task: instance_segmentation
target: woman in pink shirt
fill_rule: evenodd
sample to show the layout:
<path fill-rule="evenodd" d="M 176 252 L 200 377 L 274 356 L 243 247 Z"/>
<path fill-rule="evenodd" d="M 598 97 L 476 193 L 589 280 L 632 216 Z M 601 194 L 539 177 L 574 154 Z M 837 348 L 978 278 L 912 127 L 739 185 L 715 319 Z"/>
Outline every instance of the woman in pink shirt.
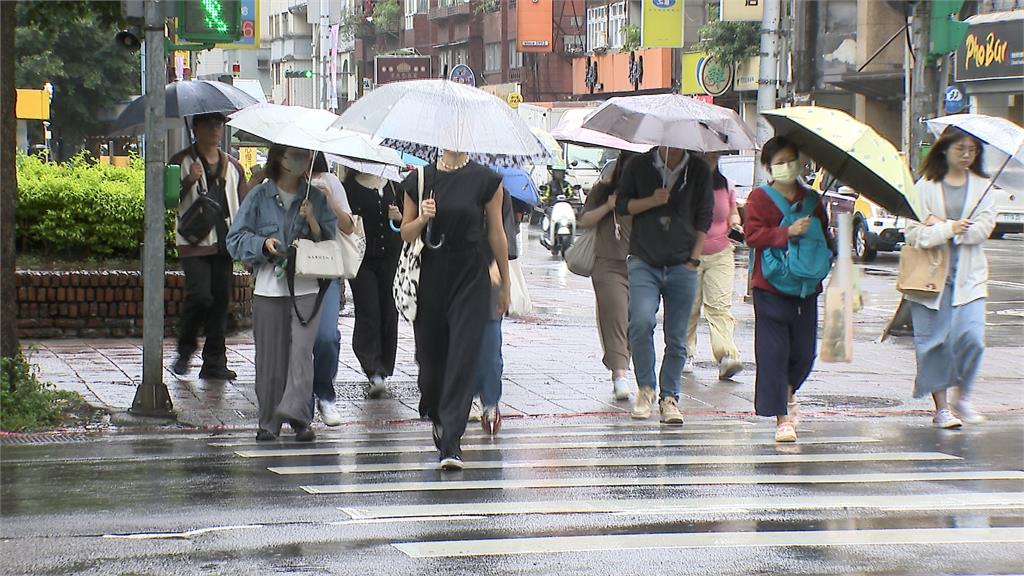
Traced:
<path fill-rule="evenodd" d="M 728 236 L 731 229 L 741 227 L 734 190 L 718 168 L 718 159 L 721 153 L 713 152 L 703 156 L 711 167 L 715 200 L 712 224 L 705 241 L 698 273 L 697 290 L 689 320 L 687 349 L 691 355 L 687 362 L 685 371 L 692 371 L 693 353 L 696 349 L 696 331 L 702 308 L 710 328 L 712 351 L 719 368 L 719 378 L 726 381 L 744 369 L 733 337 L 735 321 L 731 314 L 735 278 L 734 247 Z"/>

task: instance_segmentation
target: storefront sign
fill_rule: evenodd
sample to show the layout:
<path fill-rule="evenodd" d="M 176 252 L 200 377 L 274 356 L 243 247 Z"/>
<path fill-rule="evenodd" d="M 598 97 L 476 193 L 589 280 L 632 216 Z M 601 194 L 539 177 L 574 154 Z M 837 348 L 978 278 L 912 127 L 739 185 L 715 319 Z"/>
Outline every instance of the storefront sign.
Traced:
<path fill-rule="evenodd" d="M 963 92 L 955 86 L 949 86 L 946 90 L 944 98 L 944 106 L 946 113 L 951 114 L 957 113 L 964 109 L 966 104 Z"/>
<path fill-rule="evenodd" d="M 1021 32 L 1022 20 L 1007 21 L 972 24 L 963 44 L 956 52 L 955 78 L 957 82 L 983 80 L 1024 78 L 1024 36 Z"/>
<path fill-rule="evenodd" d="M 658 47 L 677 48 L 683 46 L 683 0 L 643 0 L 642 9 L 641 44 L 645 47 Z"/>
<path fill-rule="evenodd" d="M 733 89 L 736 91 L 757 91 L 759 86 L 760 64 L 760 56 L 755 56 L 736 64 Z"/>
<path fill-rule="evenodd" d="M 764 4 L 763 0 L 720 0 L 720 21 L 741 22 L 746 21 L 761 22 L 763 18 Z"/>
<path fill-rule="evenodd" d="M 517 43 L 519 52 L 553 52 L 553 0 L 520 0 L 516 6 L 517 20 Z"/>
<path fill-rule="evenodd" d="M 705 93 L 712 96 L 720 96 L 727 92 L 732 85 L 733 75 L 733 67 L 721 65 L 718 61 L 710 57 L 706 57 L 698 66 L 697 76 L 700 84 Z"/>
<path fill-rule="evenodd" d="M 476 87 L 476 79 L 475 74 L 469 66 L 465 64 L 458 64 L 453 67 L 448 78 L 452 81 Z"/>
<path fill-rule="evenodd" d="M 375 61 L 375 84 L 379 86 L 389 83 L 399 81 L 431 78 L 431 56 L 376 56 Z"/>

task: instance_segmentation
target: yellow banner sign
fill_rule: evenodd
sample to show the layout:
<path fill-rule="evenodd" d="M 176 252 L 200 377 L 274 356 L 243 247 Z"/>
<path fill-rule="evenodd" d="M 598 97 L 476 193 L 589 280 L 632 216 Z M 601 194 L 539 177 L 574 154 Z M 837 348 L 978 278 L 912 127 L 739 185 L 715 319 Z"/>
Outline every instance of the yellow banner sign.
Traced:
<path fill-rule="evenodd" d="M 658 47 L 677 48 L 683 46 L 683 0 L 643 0 L 642 9 L 641 44 L 645 47 Z"/>
<path fill-rule="evenodd" d="M 16 89 L 16 119 L 50 120 L 50 98 L 49 93 L 45 90 L 23 89 Z"/>

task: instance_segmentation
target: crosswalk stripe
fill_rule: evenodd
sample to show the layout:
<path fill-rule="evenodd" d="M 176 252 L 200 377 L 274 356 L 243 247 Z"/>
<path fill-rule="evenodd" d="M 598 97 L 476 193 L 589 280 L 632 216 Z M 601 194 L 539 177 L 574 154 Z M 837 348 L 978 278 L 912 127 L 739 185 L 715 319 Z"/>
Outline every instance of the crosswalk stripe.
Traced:
<path fill-rule="evenodd" d="M 1024 471 L 1010 470 L 990 471 L 912 472 L 847 474 L 745 475 L 712 475 L 669 477 L 609 477 L 508 479 L 486 480 L 452 480 L 425 482 L 406 482 L 351 484 L 307 485 L 300 487 L 309 494 L 346 494 L 436 491 L 537 489 L 549 489 L 587 487 L 646 486 L 731 485 L 787 484 L 791 485 L 816 484 L 846 484 L 953 481 L 1024 481 Z"/>
<path fill-rule="evenodd" d="M 645 425 L 647 426 L 611 426 L 606 428 L 584 429 L 569 427 L 565 430 L 555 429 L 503 429 L 500 437 L 583 437 L 645 435 L 662 435 L 667 436 L 682 435 L 715 434 L 735 435 L 761 432 L 766 433 L 774 433 L 774 429 L 736 426 L 705 427 L 670 427 Z M 430 431 L 427 429 L 422 432 L 405 433 L 383 432 L 370 432 L 363 435 L 334 435 L 329 432 L 317 436 L 317 444 L 359 442 L 430 441 Z M 289 442 L 286 437 L 278 442 L 259 442 L 250 439 L 242 440 L 209 442 L 207 446 L 223 448 L 238 448 L 252 446 L 274 446 Z M 463 443 L 478 441 L 490 441 L 493 437 L 470 429 L 463 438 Z M 800 429 L 799 434 L 814 434 L 812 429 Z"/>
<path fill-rule="evenodd" d="M 615 499 L 454 503 L 430 505 L 381 506 L 366 508 L 342 507 L 338 509 L 353 519 L 377 519 L 456 516 L 485 516 L 539 514 L 575 514 L 610 513 L 636 515 L 659 514 L 716 513 L 728 511 L 766 511 L 852 509 L 872 509 L 888 511 L 905 510 L 942 510 L 981 509 L 997 507 L 1004 509 L 1024 507 L 1024 492 L 994 492 L 985 493 L 944 494 L 940 499 L 934 494 L 884 495 L 832 494 L 796 497 L 759 496 L 751 497 L 710 497 L 695 499 Z"/>
<path fill-rule="evenodd" d="M 466 463 L 467 469 L 474 470 L 486 469 L 583 468 L 636 466 L 660 466 L 756 464 L 811 463 L 959 460 L 959 457 L 935 452 L 884 452 L 880 453 L 820 454 L 716 455 L 637 457 L 513 461 L 471 461 Z M 371 463 L 345 465 L 332 464 L 326 465 L 269 467 L 268 471 L 283 475 L 353 473 L 420 471 L 437 469 L 437 463 L 413 462 Z"/>
<path fill-rule="evenodd" d="M 777 445 L 773 438 L 756 439 L 744 438 L 672 439 L 661 439 L 651 438 L 646 440 L 586 442 L 577 442 L 569 443 L 559 442 L 525 443 L 519 444 L 502 441 L 492 444 L 471 444 L 463 447 L 463 452 L 476 452 L 528 450 L 654 448 L 716 446 L 754 446 Z M 256 450 L 236 451 L 235 455 L 246 458 L 321 456 L 346 456 L 380 454 L 428 453 L 438 451 L 433 445 L 403 446 L 370 445 L 371 446 L 329 448 L 305 448 L 270 450 Z M 821 444 L 855 444 L 880 442 L 877 438 L 855 437 L 823 437 L 801 440 L 798 444 L 806 445 Z"/>
<path fill-rule="evenodd" d="M 743 532 L 670 533 L 545 537 L 398 543 L 391 546 L 412 558 L 453 557 L 522 554 L 687 548 L 782 547 L 813 546 L 899 545 L 920 545 L 1002 543 L 1024 543 L 1024 527 L 1002 527 L 997 528 L 934 528 Z"/>

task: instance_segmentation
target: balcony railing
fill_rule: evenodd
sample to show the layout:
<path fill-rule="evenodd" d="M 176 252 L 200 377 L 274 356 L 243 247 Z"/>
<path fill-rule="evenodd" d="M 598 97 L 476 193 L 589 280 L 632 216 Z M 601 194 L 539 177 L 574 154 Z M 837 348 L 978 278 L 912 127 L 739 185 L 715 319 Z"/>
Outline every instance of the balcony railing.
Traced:
<path fill-rule="evenodd" d="M 430 9 L 427 16 L 431 20 L 440 20 L 455 17 L 471 15 L 472 11 L 470 3 L 460 1 L 453 4 L 435 7 Z"/>

